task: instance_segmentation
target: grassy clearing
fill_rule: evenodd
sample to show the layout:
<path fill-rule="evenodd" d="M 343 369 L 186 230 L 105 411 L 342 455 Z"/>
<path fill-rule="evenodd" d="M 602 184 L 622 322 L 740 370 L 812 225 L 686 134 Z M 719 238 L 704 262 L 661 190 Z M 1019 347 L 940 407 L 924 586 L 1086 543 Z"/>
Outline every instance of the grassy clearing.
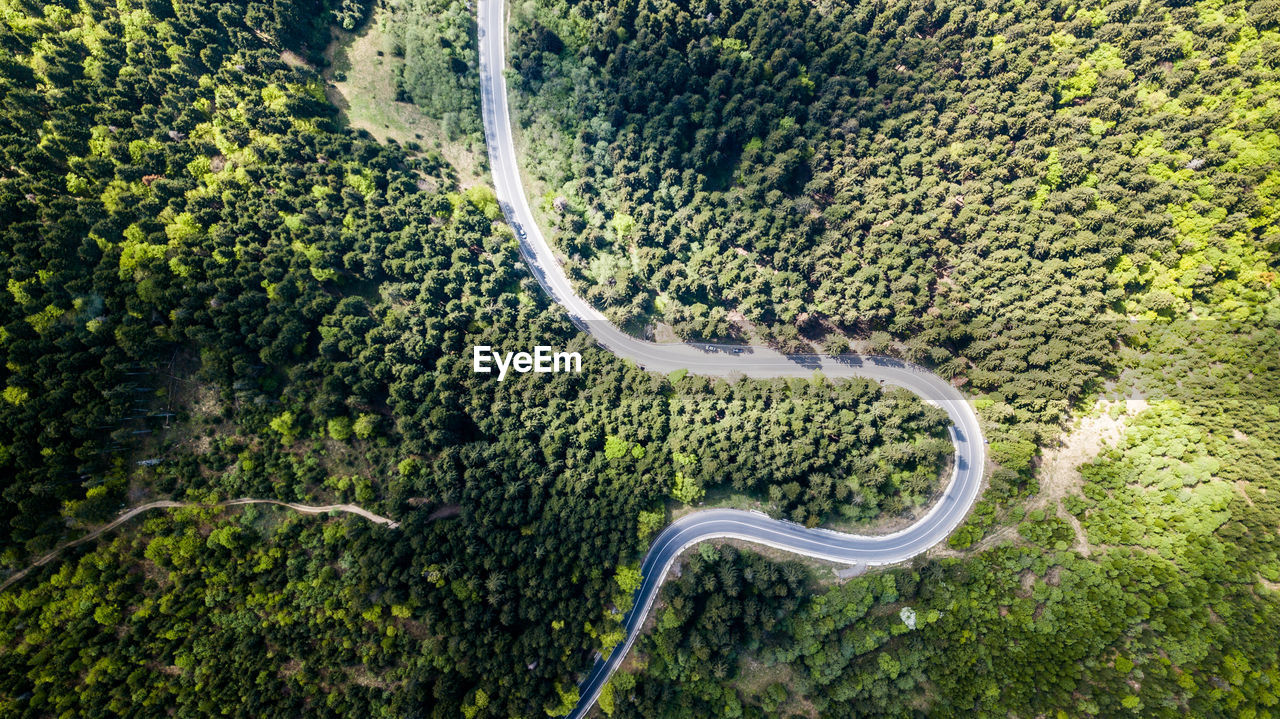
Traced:
<path fill-rule="evenodd" d="M 772 709 L 771 713 L 776 716 L 795 716 L 818 717 L 816 707 L 796 694 L 799 687 L 798 680 L 791 666 L 784 664 L 765 664 L 747 655 L 740 662 L 738 677 L 732 681 L 740 695 L 744 697 L 753 698 Z M 786 698 L 780 703 L 771 702 L 768 697 L 770 690 L 776 684 L 786 689 Z"/>
<path fill-rule="evenodd" d="M 329 101 L 339 108 L 343 120 L 354 128 L 366 130 L 380 142 L 393 140 L 402 145 L 416 143 L 424 149 L 434 149 L 456 169 L 461 187 L 466 187 L 488 181 L 483 139 L 467 136 L 452 139 L 442 123 L 430 117 L 412 103 L 397 100 L 397 78 L 405 62 L 394 53 L 394 42 L 388 30 L 394 17 L 391 11 L 379 4 L 370 20 L 362 27 L 353 32 L 333 30 L 333 40 L 325 54 L 328 64 L 324 73 Z"/>

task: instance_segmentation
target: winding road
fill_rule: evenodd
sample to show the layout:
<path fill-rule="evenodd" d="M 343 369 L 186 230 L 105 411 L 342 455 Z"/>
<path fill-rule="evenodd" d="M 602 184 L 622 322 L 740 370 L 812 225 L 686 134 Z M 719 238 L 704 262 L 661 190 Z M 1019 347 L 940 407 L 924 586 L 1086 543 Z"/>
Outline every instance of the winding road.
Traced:
<path fill-rule="evenodd" d="M 168 500 L 158 500 L 126 509 L 111 522 L 95 529 L 84 536 L 61 545 L 34 560 L 26 567 L 14 573 L 0 583 L 0 592 L 19 581 L 31 571 L 50 562 L 67 549 L 89 542 L 141 514 L 154 509 L 192 507 L 223 507 L 256 504 L 270 504 L 285 507 L 304 514 L 319 514 L 338 511 L 357 515 L 377 524 L 382 524 L 394 529 L 400 525 L 394 520 L 375 514 L 356 505 L 342 504 L 316 506 L 291 503 L 278 500 L 250 498 L 238 498 L 209 504 Z"/>
<path fill-rule="evenodd" d="M 889 386 L 904 387 L 947 413 L 952 424 L 949 430 L 955 453 L 952 474 L 944 491 L 925 515 L 906 529 L 886 535 L 862 536 L 806 527 L 750 511 L 718 509 L 693 512 L 672 523 L 658 535 L 642 563 L 643 584 L 636 592 L 632 609 L 624 620 L 626 639 L 606 657 L 598 657 L 580 688 L 580 700 L 568 717 L 578 719 L 590 711 L 602 688 L 636 640 L 670 567 L 685 548 L 711 538 L 731 538 L 762 544 L 804 556 L 851 564 L 881 565 L 908 560 L 943 540 L 960 524 L 980 492 L 985 462 L 985 444 L 976 414 L 964 397 L 949 383 L 921 367 L 892 358 L 871 356 L 785 355 L 767 347 L 702 344 L 657 344 L 624 333 L 575 292 L 554 252 L 539 229 L 526 198 L 516 158 L 504 72 L 506 27 L 504 0 L 479 0 L 478 14 L 479 64 L 485 134 L 497 197 L 518 238 L 521 254 L 534 276 L 555 302 L 562 305 L 575 325 L 592 336 L 600 346 L 649 370 L 665 373 L 683 369 L 698 375 L 723 376 L 734 374 L 757 378 L 808 377 L 818 370 L 830 378 L 868 378 Z"/>

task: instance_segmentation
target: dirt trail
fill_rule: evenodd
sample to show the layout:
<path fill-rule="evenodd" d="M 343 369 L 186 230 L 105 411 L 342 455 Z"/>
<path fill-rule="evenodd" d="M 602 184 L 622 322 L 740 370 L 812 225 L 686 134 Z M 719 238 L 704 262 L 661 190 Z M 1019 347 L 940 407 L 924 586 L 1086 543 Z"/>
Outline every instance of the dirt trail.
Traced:
<path fill-rule="evenodd" d="M 1124 434 L 1132 417 L 1146 409 L 1148 404 L 1145 400 L 1134 399 L 1117 402 L 1100 401 L 1096 412 L 1081 418 L 1077 427 L 1061 436 L 1059 446 L 1044 452 L 1037 474 L 1040 484 L 1040 494 L 1029 505 L 1030 509 L 1042 508 L 1056 513 L 1070 524 L 1076 537 L 1074 549 L 1086 556 L 1091 552 L 1083 528 L 1077 518 L 1065 510 L 1061 502 L 1066 496 L 1080 492 L 1083 482 L 1079 467 L 1094 460 L 1105 447 L 1115 445 Z M 1118 411 L 1112 413 L 1118 403 Z"/>
<path fill-rule="evenodd" d="M 316 506 L 291 503 L 272 499 L 239 498 L 210 504 L 164 500 L 155 501 L 125 510 L 115 520 L 92 531 L 82 537 L 63 544 L 32 561 L 30 565 L 18 571 L 0 583 L 0 592 L 19 581 L 31 571 L 46 564 L 54 559 L 65 550 L 93 540 L 105 533 L 112 530 L 140 514 L 154 509 L 192 507 L 224 507 L 254 504 L 270 504 L 285 507 L 304 514 L 319 514 L 338 511 L 355 514 L 375 523 L 382 524 L 393 529 L 398 527 L 400 523 L 351 504 L 340 504 Z"/>

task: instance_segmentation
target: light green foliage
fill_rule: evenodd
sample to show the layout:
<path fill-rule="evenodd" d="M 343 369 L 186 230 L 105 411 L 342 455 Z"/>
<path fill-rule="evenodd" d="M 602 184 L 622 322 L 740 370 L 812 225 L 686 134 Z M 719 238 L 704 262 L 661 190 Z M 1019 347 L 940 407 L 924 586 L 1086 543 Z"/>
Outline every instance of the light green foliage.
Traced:
<path fill-rule="evenodd" d="M 585 274 L 598 285 L 628 285 L 632 272 L 632 264 L 626 256 L 619 254 L 601 253 L 591 258 Z"/>
<path fill-rule="evenodd" d="M 55 305 L 47 305 L 43 310 L 25 317 L 25 321 L 38 333 L 42 334 L 51 329 L 56 321 L 64 314 L 65 311 Z"/>
<path fill-rule="evenodd" d="M 404 59 L 396 81 L 399 98 L 413 102 L 428 115 L 442 122 L 450 138 L 465 136 L 479 137 L 481 129 L 480 121 L 479 82 L 477 67 L 478 49 L 475 43 L 475 14 L 462 0 L 393 0 L 389 5 L 388 28 L 392 45 L 389 53 Z"/>
<path fill-rule="evenodd" d="M 1050 193 L 1058 188 L 1062 180 L 1063 169 L 1059 160 L 1057 148 L 1051 148 L 1045 162 L 1046 167 L 1044 176 L 1032 201 L 1032 206 L 1038 209 L 1043 206 Z"/>
<path fill-rule="evenodd" d="M 352 428 L 356 437 L 362 440 L 368 440 L 372 438 L 377 431 L 378 425 L 378 419 L 377 415 L 369 414 L 361 414 L 355 421 Z"/>
<path fill-rule="evenodd" d="M 1023 441 L 998 441 L 990 443 L 990 454 L 993 461 L 1008 469 L 1019 472 L 1026 471 L 1031 468 L 1031 463 L 1038 450 L 1034 443 Z"/>
<path fill-rule="evenodd" d="M 635 219 L 626 213 L 616 213 L 610 221 L 610 225 L 614 232 L 617 240 L 624 241 L 628 239 L 635 227 Z"/>
<path fill-rule="evenodd" d="M 615 692 L 615 685 L 612 678 L 602 687 L 597 699 L 597 704 L 602 712 L 607 716 L 612 716 L 615 710 L 614 698 Z"/>
<path fill-rule="evenodd" d="M 480 209 L 489 220 L 496 220 L 502 217 L 502 213 L 493 190 L 487 185 L 482 184 L 469 187 L 465 193 L 466 198 L 476 207 Z"/>
<path fill-rule="evenodd" d="M 1037 509 L 1030 514 L 1029 520 L 1018 525 L 1019 534 L 1028 541 L 1044 547 L 1059 550 L 1065 550 L 1071 546 L 1074 536 L 1072 529 L 1066 521 L 1057 517 L 1045 517 L 1043 510 Z"/>
<path fill-rule="evenodd" d="M 3 397 L 6 402 L 15 406 L 20 406 L 29 399 L 30 395 L 26 389 L 8 384 L 3 391 Z"/>
<path fill-rule="evenodd" d="M 640 587 L 643 579 L 638 565 L 631 565 L 619 567 L 615 575 L 615 580 L 622 594 L 629 597 L 636 590 Z"/>
<path fill-rule="evenodd" d="M 329 437 L 337 441 L 347 441 L 353 434 L 353 424 L 349 417 L 335 417 L 327 421 L 327 432 Z"/>
<path fill-rule="evenodd" d="M 166 225 L 164 230 L 171 243 L 184 243 L 198 238 L 204 231 L 189 212 L 182 212 L 175 217 L 172 222 Z"/>
<path fill-rule="evenodd" d="M 1229 506 L 1238 496 L 1234 488 L 1214 476 L 1223 466 L 1209 454 L 1205 435 L 1191 421 L 1181 404 L 1170 402 L 1157 405 L 1141 415 L 1123 443 L 1081 470 L 1087 479 L 1084 525 L 1091 543 L 1111 545 L 1123 544 L 1169 550 L 1168 540 L 1185 541 L 1210 535 L 1230 518 Z M 1153 534 L 1146 529 L 1153 523 L 1170 531 Z"/>
<path fill-rule="evenodd" d="M 1102 43 L 1081 62 L 1074 75 L 1062 81 L 1059 86 L 1059 101 L 1064 104 L 1092 95 L 1098 84 L 1100 74 L 1112 71 L 1123 70 L 1125 66 L 1116 47 L 1106 43 Z"/>
<path fill-rule="evenodd" d="M 287 410 L 270 420 L 269 425 L 270 429 L 280 435 L 281 442 L 286 445 L 292 443 L 300 431 L 297 425 L 297 418 L 293 412 Z"/>
<path fill-rule="evenodd" d="M 206 541 L 206 545 L 210 548 L 221 547 L 228 550 L 235 551 L 241 549 L 239 538 L 241 532 L 240 528 L 233 526 L 223 526 L 211 532 Z"/>
<path fill-rule="evenodd" d="M 373 194 L 377 189 L 376 182 L 371 173 L 366 170 L 354 167 L 349 167 L 347 172 L 344 177 L 344 184 L 354 189 L 367 197 Z"/>
<path fill-rule="evenodd" d="M 306 243 L 295 239 L 291 245 L 293 250 L 306 258 L 310 266 L 310 270 L 313 277 L 320 282 L 331 280 L 336 276 L 336 270 L 330 267 L 323 267 L 325 260 L 323 251 L 318 245 Z M 293 229 L 300 227 L 300 219 L 296 217 L 285 219 L 286 225 Z M 295 223 L 290 224 L 291 218 Z"/>
<path fill-rule="evenodd" d="M 666 515 L 662 509 L 640 512 L 637 521 L 637 532 L 638 536 L 642 541 L 646 541 L 658 532 L 662 527 L 665 521 Z"/>
<path fill-rule="evenodd" d="M 705 490 L 697 479 L 692 476 L 687 476 L 683 471 L 676 471 L 671 492 L 671 496 L 682 503 L 691 505 L 700 501 L 705 495 Z"/>
<path fill-rule="evenodd" d="M 93 617 L 96 622 L 102 625 L 110 627 L 114 627 L 119 623 L 121 616 L 119 608 L 111 605 L 101 605 L 94 609 Z"/>
<path fill-rule="evenodd" d="M 148 243 L 140 226 L 134 224 L 125 229 L 122 240 L 119 245 L 120 250 L 119 261 L 119 279 L 140 279 L 143 273 L 155 263 L 165 257 L 168 245 Z"/>
<path fill-rule="evenodd" d="M 545 707 L 545 713 L 551 717 L 558 717 L 566 715 L 573 709 L 577 702 L 579 697 L 579 692 L 577 686 L 571 685 L 567 687 L 558 683 L 555 688 L 558 696 L 558 701 Z"/>
<path fill-rule="evenodd" d="M 630 453 L 632 445 L 625 440 L 615 435 L 608 435 L 605 440 L 604 451 L 605 458 L 609 460 L 615 460 L 624 457 Z"/>
<path fill-rule="evenodd" d="M 462 708 L 463 716 L 467 719 L 473 719 L 477 714 L 488 706 L 489 702 L 489 698 L 486 692 L 481 688 L 477 688 L 474 693 L 470 701 L 464 704 Z"/>
<path fill-rule="evenodd" d="M 87 179 L 74 173 L 68 173 L 66 177 L 66 187 L 68 192 L 74 195 L 82 195 L 86 194 L 90 186 Z"/>
<path fill-rule="evenodd" d="M 24 305 L 31 302 L 32 300 L 27 288 L 34 282 L 34 278 L 22 281 L 10 277 L 7 283 L 7 288 L 14 300 L 19 305 Z"/>

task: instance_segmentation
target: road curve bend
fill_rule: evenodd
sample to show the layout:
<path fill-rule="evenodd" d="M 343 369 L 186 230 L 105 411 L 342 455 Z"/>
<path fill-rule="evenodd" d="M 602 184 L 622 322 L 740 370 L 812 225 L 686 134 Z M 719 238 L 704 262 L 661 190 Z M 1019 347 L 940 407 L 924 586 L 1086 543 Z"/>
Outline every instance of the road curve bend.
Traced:
<path fill-rule="evenodd" d="M 580 701 L 568 717 L 578 719 L 588 712 L 605 683 L 633 645 L 669 569 L 683 549 L 710 538 L 733 538 L 839 563 L 879 565 L 904 561 L 942 541 L 959 525 L 979 494 L 985 462 L 985 444 L 974 409 L 950 383 L 918 366 L 892 358 L 854 355 L 785 355 L 767 347 L 702 344 L 659 344 L 640 340 L 618 329 L 601 313 L 575 293 L 557 257 L 537 226 L 525 194 L 516 157 L 504 74 L 506 26 L 504 0 L 478 0 L 479 65 L 485 135 L 497 197 L 518 238 L 522 257 L 547 294 L 565 309 L 574 324 L 592 336 L 600 346 L 649 370 L 665 373 L 683 369 L 698 375 L 721 376 L 736 374 L 754 378 L 807 377 L 819 370 L 829 378 L 868 378 L 885 385 L 905 388 L 948 413 L 952 425 L 949 430 L 955 453 L 952 474 L 944 491 L 925 515 L 906 529 L 886 535 L 862 536 L 810 528 L 750 511 L 714 509 L 689 513 L 664 529 L 655 540 L 642 563 L 643 582 L 623 623 L 627 638 L 606 657 L 598 657 L 580 688 Z"/>

